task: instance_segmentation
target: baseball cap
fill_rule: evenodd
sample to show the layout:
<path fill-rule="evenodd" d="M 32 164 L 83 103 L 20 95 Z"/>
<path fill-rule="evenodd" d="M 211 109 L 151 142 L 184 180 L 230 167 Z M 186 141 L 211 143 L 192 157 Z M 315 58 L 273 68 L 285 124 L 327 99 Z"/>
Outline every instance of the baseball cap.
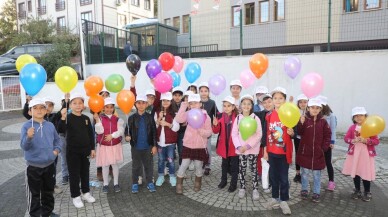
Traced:
<path fill-rule="evenodd" d="M 185 92 L 184 95 L 185 96 L 189 96 L 193 94 L 194 94 L 194 92 L 189 90 Z"/>
<path fill-rule="evenodd" d="M 261 93 L 265 94 L 268 93 L 268 88 L 264 86 L 259 86 L 255 89 L 255 93 L 257 94 Z"/>
<path fill-rule="evenodd" d="M 313 98 L 308 101 L 308 105 L 309 107 L 314 106 L 322 107 L 322 103 L 320 99 L 318 98 Z"/>
<path fill-rule="evenodd" d="M 142 94 L 138 95 L 137 94 L 136 101 L 134 102 L 142 101 L 147 102 L 147 98 L 146 95 Z"/>
<path fill-rule="evenodd" d="M 208 83 L 209 82 L 201 82 L 199 86 L 198 85 L 199 90 L 201 87 L 205 87 L 209 88 Z"/>
<path fill-rule="evenodd" d="M 70 103 L 73 99 L 77 98 L 81 98 L 84 102 L 84 98 L 83 95 L 77 92 L 70 94 Z"/>
<path fill-rule="evenodd" d="M 328 101 L 328 98 L 325 96 L 320 95 L 315 98 L 317 98 L 321 100 L 322 105 L 327 105 Z"/>
<path fill-rule="evenodd" d="M 226 96 L 223 100 L 222 102 L 228 102 L 232 104 L 233 105 L 235 105 L 235 99 L 231 96 Z"/>
<path fill-rule="evenodd" d="M 190 84 L 189 87 L 193 86 L 196 87 L 198 86 L 197 83 L 194 82 Z"/>
<path fill-rule="evenodd" d="M 240 86 L 242 89 L 242 86 L 241 81 L 236 79 L 237 80 L 233 80 L 230 82 L 230 86 Z"/>
<path fill-rule="evenodd" d="M 240 103 L 241 102 L 245 99 L 251 99 L 249 100 L 254 101 L 253 97 L 251 95 L 247 94 L 243 95 L 240 99 Z"/>
<path fill-rule="evenodd" d="M 146 95 L 151 95 L 156 96 L 155 92 L 156 91 L 152 89 L 148 89 L 148 91 L 147 89 L 145 95 L 148 96 Z"/>
<path fill-rule="evenodd" d="M 55 104 L 54 100 L 52 98 L 48 97 L 45 97 L 41 99 L 44 100 L 46 102 L 52 102 L 50 103 Z"/>
<path fill-rule="evenodd" d="M 103 92 L 108 92 L 106 93 L 110 94 L 108 90 L 104 87 L 103 88 L 99 93 L 100 96 L 101 94 L 102 96 Z"/>
<path fill-rule="evenodd" d="M 271 98 L 272 100 L 272 96 L 268 93 L 267 93 L 265 94 L 264 94 L 259 97 L 259 101 L 261 101 L 261 102 L 266 98 Z"/>
<path fill-rule="evenodd" d="M 271 95 L 273 95 L 273 94 L 278 92 L 282 93 L 286 95 L 287 93 L 285 88 L 281 87 L 277 87 L 275 88 L 271 91 Z"/>
<path fill-rule="evenodd" d="M 354 107 L 352 110 L 352 116 L 357 115 L 363 115 L 367 114 L 367 112 L 365 108 L 363 107 Z"/>
<path fill-rule="evenodd" d="M 200 96 L 199 94 L 190 94 L 188 97 L 188 102 L 200 102 L 201 101 Z"/>
<path fill-rule="evenodd" d="M 172 94 L 175 94 L 175 92 L 179 92 L 183 95 L 184 92 L 182 88 L 180 87 L 176 87 L 172 90 Z"/>
<path fill-rule="evenodd" d="M 303 94 L 299 94 L 297 97 L 297 101 L 304 100 L 309 100 L 307 96 Z"/>
<path fill-rule="evenodd" d="M 164 92 L 166 93 L 162 93 L 160 99 L 161 100 L 172 100 L 172 93 L 170 92 Z"/>
<path fill-rule="evenodd" d="M 46 107 L 46 104 L 44 99 L 40 98 L 36 98 L 32 99 L 29 103 L 29 108 L 31 108 L 36 105 L 42 105 Z"/>
<path fill-rule="evenodd" d="M 108 97 L 104 99 L 104 106 L 112 104 L 113 105 L 115 105 L 115 100 L 113 98 L 109 97 Z"/>

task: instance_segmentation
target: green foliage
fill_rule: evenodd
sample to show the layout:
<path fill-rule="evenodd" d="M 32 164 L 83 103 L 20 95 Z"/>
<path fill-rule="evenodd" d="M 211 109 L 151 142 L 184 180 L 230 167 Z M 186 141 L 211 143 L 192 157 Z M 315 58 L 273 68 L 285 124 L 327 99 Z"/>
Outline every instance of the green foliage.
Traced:
<path fill-rule="evenodd" d="M 0 11 L 0 54 L 5 52 L 12 47 L 11 42 L 11 41 L 14 36 L 17 35 L 17 30 L 16 26 L 17 22 L 17 14 L 15 5 L 13 1 L 14 0 L 7 0 L 3 5 L 3 6 Z"/>
<path fill-rule="evenodd" d="M 71 49 L 71 45 L 63 43 L 54 43 L 52 49 L 48 51 L 44 54 L 41 57 L 38 61 L 45 69 L 47 73 L 48 81 L 54 81 L 54 79 L 55 73 L 57 69 L 63 66 L 71 66 L 70 58 L 72 54 Z"/>

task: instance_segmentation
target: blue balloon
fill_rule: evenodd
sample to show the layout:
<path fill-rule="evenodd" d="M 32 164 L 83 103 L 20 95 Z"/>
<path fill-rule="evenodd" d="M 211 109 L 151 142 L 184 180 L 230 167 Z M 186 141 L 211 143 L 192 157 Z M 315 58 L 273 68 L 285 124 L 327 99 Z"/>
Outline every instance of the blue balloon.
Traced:
<path fill-rule="evenodd" d="M 200 76 L 201 74 L 201 68 L 199 64 L 193 62 L 188 64 L 185 70 L 185 76 L 188 82 L 191 83 L 195 82 Z"/>
<path fill-rule="evenodd" d="M 173 71 L 171 72 L 170 73 L 171 77 L 172 75 L 173 81 L 173 87 L 175 87 L 179 86 L 181 82 L 181 78 L 179 74 Z"/>
<path fill-rule="evenodd" d="M 44 68 L 40 65 L 36 63 L 29 63 L 23 67 L 20 73 L 20 81 L 27 94 L 31 96 L 35 96 L 43 87 L 46 82 L 47 78 L 47 74 Z"/>

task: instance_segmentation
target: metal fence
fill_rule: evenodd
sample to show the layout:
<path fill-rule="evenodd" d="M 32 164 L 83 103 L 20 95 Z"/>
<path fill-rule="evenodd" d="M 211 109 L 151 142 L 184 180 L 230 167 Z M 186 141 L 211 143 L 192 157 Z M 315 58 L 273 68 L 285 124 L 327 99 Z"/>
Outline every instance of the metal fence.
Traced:
<path fill-rule="evenodd" d="M 17 110 L 22 108 L 21 97 L 21 93 L 20 89 L 21 89 L 19 80 L 19 76 L 0 76 L 0 111 L 2 111 Z"/>

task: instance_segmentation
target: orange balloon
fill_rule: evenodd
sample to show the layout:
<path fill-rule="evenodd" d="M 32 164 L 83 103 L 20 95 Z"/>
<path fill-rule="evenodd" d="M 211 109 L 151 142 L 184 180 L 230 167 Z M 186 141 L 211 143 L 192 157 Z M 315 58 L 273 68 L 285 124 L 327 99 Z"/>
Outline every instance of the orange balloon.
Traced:
<path fill-rule="evenodd" d="M 116 100 L 119 107 L 125 114 L 128 114 L 131 110 L 134 105 L 135 101 L 135 97 L 133 93 L 129 90 L 122 89 L 117 95 Z"/>
<path fill-rule="evenodd" d="M 104 98 L 102 96 L 95 94 L 96 95 L 91 95 L 89 99 L 88 103 L 90 110 L 96 113 L 97 113 L 103 110 L 104 106 Z"/>
<path fill-rule="evenodd" d="M 249 61 L 249 65 L 251 70 L 255 76 L 259 79 L 266 71 L 268 67 L 268 57 L 261 53 L 257 53 L 253 55 Z"/>
<path fill-rule="evenodd" d="M 384 131 L 385 127 L 385 120 L 381 117 L 377 115 L 370 115 L 372 116 L 368 116 L 364 122 L 361 127 L 361 131 L 360 133 L 362 138 L 368 138 L 372 136 L 375 136 L 379 134 Z"/>
<path fill-rule="evenodd" d="M 84 88 L 88 96 L 94 95 L 95 94 L 99 94 L 99 92 L 103 89 L 104 83 L 102 79 L 98 76 L 92 75 L 85 80 L 84 84 Z"/>

